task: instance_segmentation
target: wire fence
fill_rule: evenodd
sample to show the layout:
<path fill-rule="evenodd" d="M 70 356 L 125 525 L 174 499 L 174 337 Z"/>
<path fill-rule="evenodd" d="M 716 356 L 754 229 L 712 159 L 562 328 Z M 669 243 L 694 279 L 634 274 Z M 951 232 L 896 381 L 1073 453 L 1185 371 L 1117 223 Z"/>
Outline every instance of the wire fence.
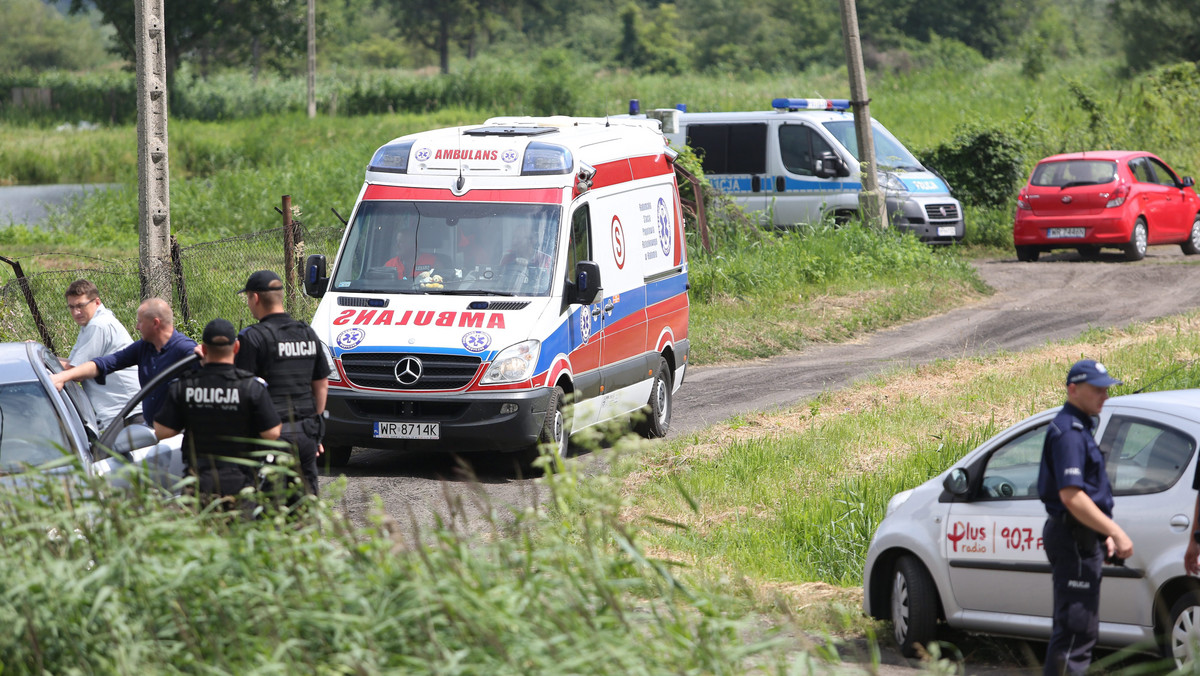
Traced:
<path fill-rule="evenodd" d="M 323 253 L 332 260 L 344 231 L 343 227 L 307 228 L 298 222 L 284 227 L 183 247 L 172 241 L 172 304 L 177 328 L 198 340 L 205 324 L 215 317 L 224 317 L 240 327 L 255 322 L 239 292 L 251 272 L 271 268 L 286 280 L 286 309 L 294 316 L 308 321 L 316 308 L 317 300 L 303 294 L 303 262 L 309 253 Z M 87 261 L 76 254 L 49 253 L 18 259 L 0 258 L 11 266 L 16 277 L 0 287 L 0 341 L 36 340 L 47 345 L 58 355 L 65 357 L 79 330 L 66 308 L 65 291 L 73 281 L 86 277 L 98 287 L 100 298 L 135 338 L 136 310 L 142 299 L 142 282 L 138 258 Z M 23 263 L 46 271 L 25 275 Z"/>

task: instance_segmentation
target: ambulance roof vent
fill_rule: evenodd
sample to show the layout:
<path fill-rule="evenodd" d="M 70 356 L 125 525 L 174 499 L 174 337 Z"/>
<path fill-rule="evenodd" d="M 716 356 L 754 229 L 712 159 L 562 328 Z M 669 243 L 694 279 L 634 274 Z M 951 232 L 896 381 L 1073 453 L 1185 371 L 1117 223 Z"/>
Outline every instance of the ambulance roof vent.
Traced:
<path fill-rule="evenodd" d="M 491 136 L 522 137 L 537 136 L 558 131 L 556 127 L 530 126 L 517 126 L 505 125 L 503 126 L 494 126 L 478 127 L 464 131 L 463 134 L 469 136 Z"/>

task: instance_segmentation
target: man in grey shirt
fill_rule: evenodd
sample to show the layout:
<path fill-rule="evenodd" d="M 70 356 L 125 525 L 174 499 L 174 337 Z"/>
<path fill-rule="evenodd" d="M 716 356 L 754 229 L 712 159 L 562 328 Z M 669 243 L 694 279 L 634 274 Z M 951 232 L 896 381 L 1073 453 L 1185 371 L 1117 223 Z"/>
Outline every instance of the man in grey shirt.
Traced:
<path fill-rule="evenodd" d="M 65 296 L 71 316 L 81 328 L 78 338 L 68 358 L 60 361 L 64 368 L 69 368 L 112 353 L 132 343 L 131 336 L 109 309 L 103 306 L 98 296 L 98 288 L 87 279 L 80 279 L 72 283 L 66 291 Z M 130 367 L 110 374 L 103 385 L 93 380 L 85 380 L 82 385 L 100 421 L 102 428 L 108 427 L 120 410 L 140 389 L 138 375 L 135 368 Z M 140 404 L 131 411 L 130 416 L 140 418 L 141 408 Z"/>

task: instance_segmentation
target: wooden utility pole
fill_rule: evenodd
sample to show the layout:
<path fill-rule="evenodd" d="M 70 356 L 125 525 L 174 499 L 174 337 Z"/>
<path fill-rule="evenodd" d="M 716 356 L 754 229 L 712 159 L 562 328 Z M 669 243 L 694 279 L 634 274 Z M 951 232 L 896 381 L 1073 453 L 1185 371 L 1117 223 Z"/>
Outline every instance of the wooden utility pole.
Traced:
<path fill-rule="evenodd" d="M 307 0 L 307 114 L 309 119 L 314 119 L 316 115 L 315 81 L 316 59 L 315 18 L 315 0 Z"/>
<path fill-rule="evenodd" d="M 168 105 L 165 49 L 164 0 L 135 0 L 136 68 L 138 107 L 139 252 L 142 299 L 153 297 L 171 300 L 168 137 L 167 131 Z"/>
<path fill-rule="evenodd" d="M 884 197 L 878 182 L 877 166 L 869 108 L 869 103 L 863 63 L 855 0 L 839 0 L 840 4 L 846 58 L 849 75 L 852 107 L 854 112 L 856 136 L 859 154 L 862 189 L 859 195 L 860 210 L 866 221 L 876 227 L 885 228 L 889 226 Z"/>

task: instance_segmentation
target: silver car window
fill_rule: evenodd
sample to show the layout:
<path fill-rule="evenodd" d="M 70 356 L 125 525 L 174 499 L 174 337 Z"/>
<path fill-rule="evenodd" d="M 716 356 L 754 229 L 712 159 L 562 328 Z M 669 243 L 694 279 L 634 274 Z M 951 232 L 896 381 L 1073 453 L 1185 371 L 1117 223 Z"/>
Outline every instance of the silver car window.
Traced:
<path fill-rule="evenodd" d="M 1037 483 L 1043 446 L 1048 424 L 1042 424 L 1021 434 L 1007 442 L 991 454 L 983 471 L 981 499 L 1020 499 L 1038 496 Z"/>
<path fill-rule="evenodd" d="M 0 429 L 0 472 L 12 472 L 21 471 L 24 465 L 36 466 L 62 457 L 71 447 L 54 406 L 40 382 L 20 382 L 0 385 L 0 418 L 2 422 Z"/>
<path fill-rule="evenodd" d="M 1195 441 L 1186 433 L 1157 422 L 1115 414 L 1110 421 L 1100 442 L 1101 449 L 1107 456 L 1107 467 L 1114 495 L 1139 495 L 1163 491 L 1175 484 L 1187 467 L 1196 448 Z"/>

